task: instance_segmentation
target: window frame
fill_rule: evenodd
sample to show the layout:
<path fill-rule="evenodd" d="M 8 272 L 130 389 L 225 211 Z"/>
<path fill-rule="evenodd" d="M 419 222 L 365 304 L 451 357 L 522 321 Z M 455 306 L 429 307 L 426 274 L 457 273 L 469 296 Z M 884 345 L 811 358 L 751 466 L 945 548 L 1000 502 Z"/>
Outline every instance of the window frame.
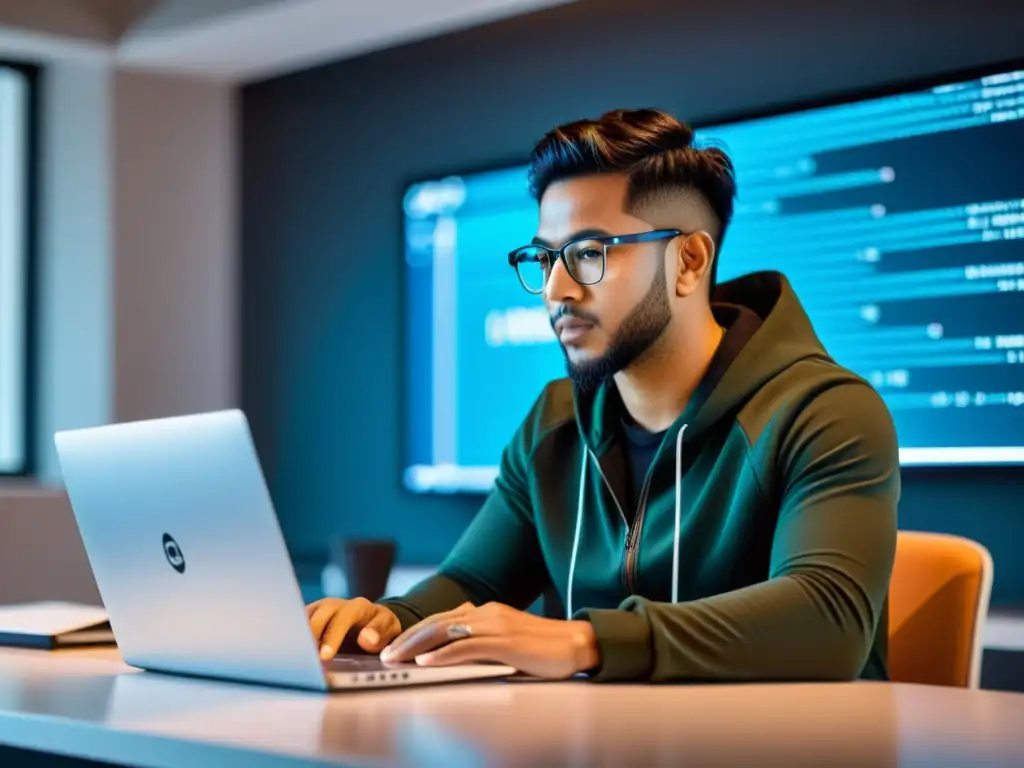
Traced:
<path fill-rule="evenodd" d="M 21 363 L 23 395 L 20 418 L 22 424 L 21 463 L 11 468 L 0 467 L 0 480 L 7 478 L 27 478 L 35 475 L 37 466 L 37 415 L 38 316 L 39 168 L 40 120 L 39 99 L 40 67 L 33 64 L 0 58 L 0 67 L 18 72 L 24 77 L 27 95 L 25 112 L 23 116 L 26 142 L 25 172 L 22 181 L 24 197 L 23 286 L 25 298 L 21 323 L 23 342 Z"/>

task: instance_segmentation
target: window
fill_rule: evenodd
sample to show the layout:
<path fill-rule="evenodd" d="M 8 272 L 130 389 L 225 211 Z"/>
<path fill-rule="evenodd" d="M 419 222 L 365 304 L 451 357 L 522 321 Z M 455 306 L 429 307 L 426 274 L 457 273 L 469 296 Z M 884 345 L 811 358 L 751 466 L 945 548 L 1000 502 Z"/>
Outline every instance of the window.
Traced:
<path fill-rule="evenodd" d="M 0 63 L 0 475 L 28 472 L 29 413 L 29 339 L 30 287 L 29 270 L 30 214 L 29 205 L 31 82 L 29 74 L 23 69 Z"/>

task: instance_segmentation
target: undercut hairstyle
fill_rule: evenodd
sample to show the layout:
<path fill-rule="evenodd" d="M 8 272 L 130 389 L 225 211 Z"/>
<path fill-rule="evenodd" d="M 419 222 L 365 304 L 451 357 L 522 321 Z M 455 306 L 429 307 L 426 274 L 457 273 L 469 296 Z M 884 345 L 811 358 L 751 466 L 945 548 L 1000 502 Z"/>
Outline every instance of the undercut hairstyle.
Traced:
<path fill-rule="evenodd" d="M 732 216 L 736 187 L 734 167 L 726 153 L 719 148 L 694 146 L 694 129 L 664 111 L 654 109 L 612 110 L 595 120 L 585 119 L 561 125 L 548 132 L 537 144 L 531 153 L 529 169 L 530 193 L 537 202 L 552 183 L 593 174 L 628 173 L 627 205 L 631 211 L 662 196 L 683 193 L 696 193 L 713 215 L 715 231 L 709 232 L 715 243 L 715 257 L 712 264 L 709 286 L 713 291 L 716 281 L 718 258 Z"/>

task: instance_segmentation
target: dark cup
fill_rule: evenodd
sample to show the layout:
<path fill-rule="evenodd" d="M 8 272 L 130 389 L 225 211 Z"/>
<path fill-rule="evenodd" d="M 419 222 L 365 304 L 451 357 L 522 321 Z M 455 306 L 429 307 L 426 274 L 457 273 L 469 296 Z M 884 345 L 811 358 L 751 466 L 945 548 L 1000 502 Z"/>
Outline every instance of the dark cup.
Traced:
<path fill-rule="evenodd" d="M 373 602 L 384 597 L 396 554 L 396 542 L 388 540 L 343 540 L 332 545 L 332 561 L 341 568 L 346 580 L 346 592 L 348 597 L 363 597 Z"/>

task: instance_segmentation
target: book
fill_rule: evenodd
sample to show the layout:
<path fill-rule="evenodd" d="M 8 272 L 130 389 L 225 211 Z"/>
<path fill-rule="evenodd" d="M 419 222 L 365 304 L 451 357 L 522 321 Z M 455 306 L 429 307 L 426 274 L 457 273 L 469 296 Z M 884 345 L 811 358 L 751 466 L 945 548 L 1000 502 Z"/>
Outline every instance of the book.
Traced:
<path fill-rule="evenodd" d="M 40 601 L 13 605 L 0 605 L 0 646 L 11 646 L 51 650 L 64 647 L 100 644 L 114 644 L 115 640 L 105 608 L 76 603 L 53 601 Z"/>

